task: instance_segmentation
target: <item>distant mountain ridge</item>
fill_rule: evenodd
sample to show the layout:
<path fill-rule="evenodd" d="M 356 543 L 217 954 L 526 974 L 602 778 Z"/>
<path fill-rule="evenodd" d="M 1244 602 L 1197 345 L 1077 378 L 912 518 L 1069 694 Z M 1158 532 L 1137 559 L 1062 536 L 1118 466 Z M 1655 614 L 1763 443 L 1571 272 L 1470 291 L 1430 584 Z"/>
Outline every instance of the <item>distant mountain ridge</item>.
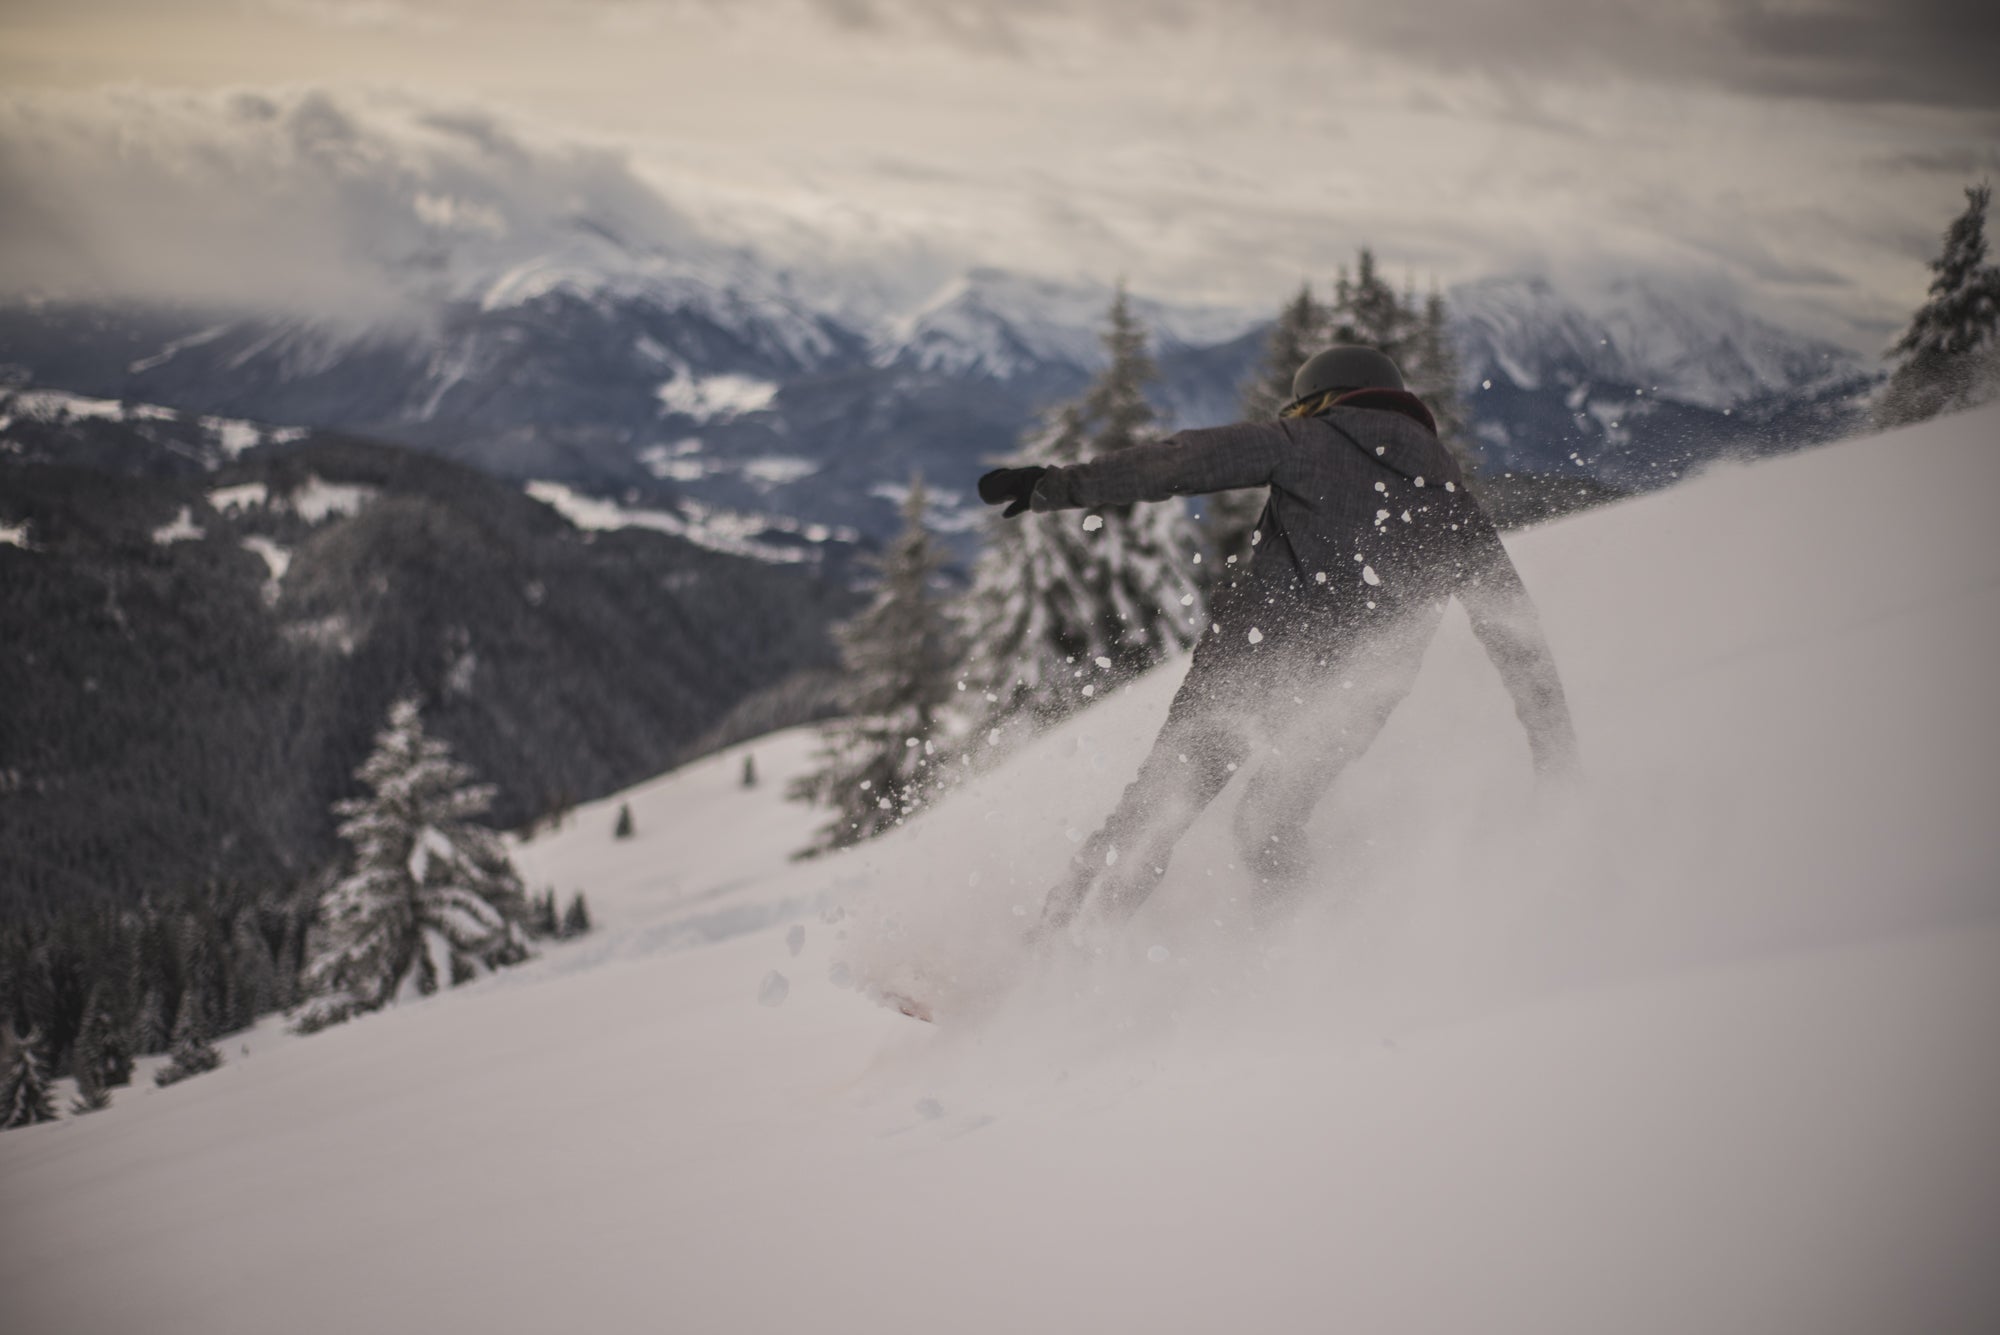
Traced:
<path fill-rule="evenodd" d="M 275 891 L 313 873 L 335 852 L 329 803 L 354 791 L 353 773 L 393 698 L 416 694 L 434 728 L 499 791 L 492 818 L 509 827 L 662 771 L 761 694 L 835 666 L 828 626 L 853 608 L 854 596 L 804 563 L 745 558 L 642 524 L 581 526 L 511 484 L 416 450 L 318 433 L 219 459 L 200 450 L 216 426 L 145 416 L 9 425 L 0 454 L 0 785 L 0 912 L 13 903 L 167 894 L 215 879 Z M 798 723 L 805 715 L 767 700 L 760 715 Z"/>
<path fill-rule="evenodd" d="M 987 460 L 1010 452 L 1041 410 L 1080 389 L 1099 362 L 1097 332 L 1111 289 L 983 269 L 966 272 L 904 310 L 855 315 L 865 302 L 808 301 L 783 274 L 764 273 L 742 255 L 674 263 L 586 230 L 576 243 L 459 286 L 463 297 L 439 308 L 432 323 L 348 330 L 330 323 L 124 307 L 17 306 L 0 309 L 0 361 L 34 384 L 233 418 L 350 431 L 415 445 L 511 479 L 547 481 L 650 507 L 693 503 L 887 535 L 896 521 L 889 491 L 919 472 L 933 483 L 940 527 L 970 542 L 980 516 L 967 484 Z M 1567 475 L 1622 491 L 1656 485 L 1721 454 L 1786 448 L 1846 430 L 1872 373 L 1848 351 L 1759 320 L 1729 299 L 1631 280 L 1584 304 L 1536 278 L 1499 278 L 1461 285 L 1447 294 L 1481 471 Z M 1259 363 L 1265 326 L 1241 312 L 1137 301 L 1163 372 L 1155 402 L 1172 427 L 1233 420 L 1241 385 Z"/>

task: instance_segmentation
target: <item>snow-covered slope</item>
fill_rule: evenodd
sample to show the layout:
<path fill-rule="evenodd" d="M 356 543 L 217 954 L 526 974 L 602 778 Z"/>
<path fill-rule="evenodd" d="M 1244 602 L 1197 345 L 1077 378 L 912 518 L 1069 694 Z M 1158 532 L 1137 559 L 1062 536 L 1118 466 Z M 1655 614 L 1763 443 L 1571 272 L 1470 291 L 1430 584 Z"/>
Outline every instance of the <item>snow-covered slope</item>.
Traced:
<path fill-rule="evenodd" d="M 1169 670 L 1025 746 L 938 811 L 853 856 L 788 863 L 815 817 L 779 797 L 812 748 L 802 733 L 752 743 L 761 784 L 744 789 L 740 748 L 593 806 L 518 852 L 531 884 L 588 892 L 601 930 L 502 977 L 301 1040 L 262 1030 L 228 1044 L 229 1066 L 166 1090 L 125 1090 L 108 1112 L 0 1135 L 0 1280 L 19 1328 L 39 1331 L 654 1330 L 1841 1332 L 1992 1330 L 2000 1321 L 2000 1167 L 1991 1138 L 2000 1121 L 2000 712 L 2000 555 L 1984 507 L 2000 480 L 2000 409 L 1695 480 L 1514 539 L 1570 687 L 1589 775 L 1578 795 L 1536 794 L 1507 699 L 1456 612 L 1431 650 L 1415 693 L 1315 818 L 1320 883 L 1297 917 L 1259 934 L 1242 922 L 1223 800 L 1191 830 L 1156 899 L 1099 960 L 1053 967 L 934 1029 L 873 1006 L 833 979 L 923 975 L 956 1000 L 1016 962 L 1007 943 L 1142 754 L 1175 683 Z M 618 801 L 631 802 L 636 837 L 611 839 Z"/>

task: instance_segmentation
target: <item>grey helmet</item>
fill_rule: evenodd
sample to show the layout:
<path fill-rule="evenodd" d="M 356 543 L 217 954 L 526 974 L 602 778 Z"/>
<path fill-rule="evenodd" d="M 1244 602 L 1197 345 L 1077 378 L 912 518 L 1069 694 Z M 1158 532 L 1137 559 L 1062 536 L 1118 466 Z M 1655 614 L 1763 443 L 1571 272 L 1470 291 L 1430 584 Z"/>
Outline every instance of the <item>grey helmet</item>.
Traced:
<path fill-rule="evenodd" d="M 1295 374 L 1292 385 L 1293 405 L 1330 390 L 1355 390 L 1367 388 L 1404 390 L 1405 382 L 1395 363 L 1381 351 L 1364 345 L 1339 344 L 1320 351 L 1303 363 Z"/>

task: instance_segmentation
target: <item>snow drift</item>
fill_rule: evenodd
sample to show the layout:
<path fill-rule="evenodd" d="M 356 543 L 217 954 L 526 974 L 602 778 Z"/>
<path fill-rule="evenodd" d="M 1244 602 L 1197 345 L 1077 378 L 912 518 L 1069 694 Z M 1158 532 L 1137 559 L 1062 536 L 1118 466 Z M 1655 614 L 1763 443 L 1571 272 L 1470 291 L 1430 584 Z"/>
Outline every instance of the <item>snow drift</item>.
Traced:
<path fill-rule="evenodd" d="M 1176 683 L 1166 670 L 1035 741 L 911 826 L 848 856 L 789 864 L 817 817 L 779 797 L 813 745 L 799 733 L 752 743 L 763 785 L 745 790 L 734 751 L 592 806 L 518 852 L 529 885 L 586 890 L 603 929 L 508 975 L 301 1040 L 262 1029 L 225 1046 L 229 1066 L 167 1090 L 128 1089 L 107 1112 L 0 1136 L 0 1276 L 22 1329 L 204 1331 L 401 1329 L 832 1330 L 1976 1331 L 2000 1324 L 2000 1164 L 1991 1151 L 2000 1116 L 2000 710 L 2000 551 L 1985 510 L 2000 484 L 1999 409 L 1747 468 L 1722 468 L 1673 491 L 1560 522 L 1510 541 L 1565 674 L 1588 774 L 1580 792 L 1538 793 L 1508 698 L 1455 611 L 1389 728 L 1318 809 L 1316 893 L 1281 923 L 1250 922 L 1226 833 L 1232 790 L 1189 832 L 1153 901 L 1096 957 L 1025 971 L 1013 943 L 1072 849 L 1131 775 Z M 938 1028 L 913 1024 L 854 990 L 913 969 L 984 999 Z M 635 837 L 610 838 L 618 804 L 630 803 Z"/>

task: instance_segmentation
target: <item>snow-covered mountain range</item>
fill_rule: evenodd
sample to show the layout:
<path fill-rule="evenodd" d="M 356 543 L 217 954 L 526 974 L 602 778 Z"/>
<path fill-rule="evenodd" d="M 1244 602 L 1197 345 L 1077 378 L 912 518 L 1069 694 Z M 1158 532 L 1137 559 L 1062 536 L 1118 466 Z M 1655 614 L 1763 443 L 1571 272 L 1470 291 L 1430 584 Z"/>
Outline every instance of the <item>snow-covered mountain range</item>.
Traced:
<path fill-rule="evenodd" d="M 454 259 L 451 293 L 426 319 L 369 325 L 147 307 L 29 303 L 0 309 L 0 358 L 17 382 L 279 425 L 334 428 L 417 445 L 519 480 L 543 480 L 635 503 L 767 512 L 881 536 L 896 522 L 888 490 L 922 472 L 934 485 L 941 529 L 969 534 L 978 519 L 968 484 L 987 460 L 1009 452 L 1043 409 L 1080 389 L 1102 357 L 1097 338 L 1111 289 L 983 269 L 963 273 L 902 310 L 819 294 L 734 252 L 674 257 L 624 244 L 609 226 L 578 221 L 548 252 L 485 272 Z M 1583 301 L 1536 278 L 1464 284 L 1448 293 L 1475 442 L 1484 472 L 1576 476 L 1619 490 L 1645 489 L 1726 452 L 1758 452 L 1839 434 L 1871 377 L 1852 353 L 1765 322 L 1724 296 L 1682 292 L 1635 280 Z M 1263 327 L 1254 313 L 1140 300 L 1134 306 L 1153 334 L 1161 415 L 1175 427 L 1228 421 L 1261 353 Z"/>

